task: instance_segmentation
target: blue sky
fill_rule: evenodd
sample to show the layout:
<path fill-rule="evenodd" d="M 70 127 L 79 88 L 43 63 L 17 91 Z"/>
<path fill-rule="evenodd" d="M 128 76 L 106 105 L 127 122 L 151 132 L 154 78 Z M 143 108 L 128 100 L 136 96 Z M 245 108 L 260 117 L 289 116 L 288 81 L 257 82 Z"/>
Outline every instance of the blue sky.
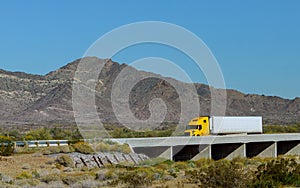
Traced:
<path fill-rule="evenodd" d="M 221 66 L 227 87 L 247 93 L 274 95 L 292 99 L 300 96 L 298 72 L 300 68 L 300 1 L 295 0 L 283 1 L 270 0 L 260 1 L 191 1 L 137 1 L 130 0 L 124 1 L 61 1 L 57 0 L 47 1 L 23 1 L 0 1 L 0 53 L 1 57 L 0 68 L 12 71 L 21 71 L 38 74 L 45 74 L 81 57 L 92 43 L 104 34 L 117 27 L 134 22 L 143 21 L 163 21 L 179 25 L 191 31 L 203 40 L 213 53 Z M 132 48 L 117 55 L 113 60 L 123 63 L 130 63 L 136 59 L 151 56 L 156 56 L 170 59 L 183 68 L 191 77 L 194 82 L 206 83 L 205 77 L 200 73 L 196 72 L 187 62 L 189 61 L 184 55 L 163 47 L 145 45 Z"/>

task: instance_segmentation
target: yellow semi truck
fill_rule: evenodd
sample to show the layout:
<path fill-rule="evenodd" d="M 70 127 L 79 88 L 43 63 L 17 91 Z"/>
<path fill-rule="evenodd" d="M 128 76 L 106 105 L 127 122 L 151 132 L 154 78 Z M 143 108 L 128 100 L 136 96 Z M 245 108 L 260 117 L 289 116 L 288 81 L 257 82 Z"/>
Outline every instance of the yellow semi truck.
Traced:
<path fill-rule="evenodd" d="M 212 117 L 206 116 L 201 116 L 196 118 L 192 119 L 186 127 L 185 134 L 187 136 L 196 136 L 215 135 L 219 135 L 243 133 L 252 134 L 258 133 L 262 133 L 262 117 L 258 116 L 210 116 Z"/>

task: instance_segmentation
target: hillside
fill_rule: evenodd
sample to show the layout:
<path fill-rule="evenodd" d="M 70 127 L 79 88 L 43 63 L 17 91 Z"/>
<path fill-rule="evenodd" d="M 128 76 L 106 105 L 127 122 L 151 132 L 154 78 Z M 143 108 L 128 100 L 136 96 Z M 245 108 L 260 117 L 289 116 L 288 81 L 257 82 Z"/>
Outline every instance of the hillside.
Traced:
<path fill-rule="evenodd" d="M 72 86 L 73 76 L 80 59 L 79 59 L 55 71 L 51 72 L 46 75 L 34 75 L 18 72 L 11 72 L 0 70 L 0 120 L 3 125 L 10 124 L 46 124 L 53 123 L 70 124 L 74 123 L 74 115 L 72 109 Z M 269 124 L 288 124 L 300 122 L 300 98 L 289 100 L 274 96 L 267 96 L 250 94 L 246 94 L 233 90 L 227 90 L 227 108 L 226 115 L 236 115 L 240 116 L 249 115 L 263 115 L 264 123 Z M 180 112 L 180 101 L 178 95 L 173 87 L 166 81 L 156 78 L 149 78 L 140 82 L 135 86 L 130 94 L 130 106 L 133 113 L 140 119 L 147 119 L 149 115 L 148 105 L 152 98 L 162 98 L 165 102 L 168 108 L 165 121 L 175 123 L 178 121 Z M 89 57 L 84 60 L 105 64 L 104 68 L 99 76 L 97 87 L 96 105 L 100 116 L 104 123 L 116 124 L 117 121 L 112 111 L 112 107 L 110 101 L 111 89 L 115 79 L 122 69 L 128 65 L 123 64 L 121 65 L 110 60 L 103 60 L 93 57 Z M 210 90 L 208 86 L 203 84 L 195 84 L 201 108 L 201 114 L 210 115 Z M 142 74 L 152 75 L 153 74 L 139 71 Z M 188 84 L 173 80 L 177 84 Z"/>

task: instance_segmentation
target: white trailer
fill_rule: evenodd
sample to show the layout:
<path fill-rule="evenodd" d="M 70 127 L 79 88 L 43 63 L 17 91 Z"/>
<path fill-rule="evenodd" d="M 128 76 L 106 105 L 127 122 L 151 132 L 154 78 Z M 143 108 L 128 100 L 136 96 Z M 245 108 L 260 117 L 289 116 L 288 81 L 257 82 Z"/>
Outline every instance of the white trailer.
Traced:
<path fill-rule="evenodd" d="M 226 134 L 245 133 L 262 133 L 262 117 L 258 116 L 213 116 L 211 117 L 210 118 L 210 133 L 213 134 Z"/>

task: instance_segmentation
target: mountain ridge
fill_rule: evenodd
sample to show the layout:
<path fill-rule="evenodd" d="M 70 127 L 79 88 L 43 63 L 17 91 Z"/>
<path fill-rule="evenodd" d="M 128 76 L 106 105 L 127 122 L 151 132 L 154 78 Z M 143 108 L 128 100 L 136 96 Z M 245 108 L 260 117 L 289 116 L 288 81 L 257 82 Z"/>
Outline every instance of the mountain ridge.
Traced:
<path fill-rule="evenodd" d="M 23 124 L 33 123 L 34 124 L 64 123 L 69 124 L 75 123 L 72 107 L 72 85 L 75 72 L 78 65 L 82 59 L 78 59 L 66 65 L 45 75 L 34 75 L 21 72 L 11 72 L 0 69 L 0 121 L 4 124 L 13 124 L 17 122 Z M 136 70 L 128 65 L 116 63 L 109 59 L 99 59 L 95 57 L 87 57 L 83 60 L 99 63 L 103 63 L 104 67 L 99 75 L 96 86 L 96 104 L 99 116 L 104 123 L 113 124 L 119 124 L 114 114 L 110 100 L 112 86 L 119 73 L 127 66 L 142 75 L 151 75 L 155 78 L 149 78 L 141 81 L 135 86 L 130 94 L 130 107 L 133 114 L 139 119 L 147 119 L 150 113 L 148 107 L 149 102 L 154 98 L 161 98 L 167 104 L 168 111 L 164 122 L 178 123 L 180 112 L 180 102 L 175 89 L 164 79 L 156 78 L 157 74 Z M 268 96 L 253 94 L 245 94 L 233 89 L 227 89 L 227 106 L 226 115 L 234 115 L 238 116 L 251 115 L 258 115 L 263 116 L 265 124 L 292 124 L 300 122 L 300 98 L 290 99 L 286 99 L 275 96 Z M 196 89 L 201 108 L 201 114 L 206 115 L 210 115 L 210 104 L 211 88 L 205 84 L 195 83 L 194 85 Z M 177 84 L 193 84 L 191 83 L 184 83 L 169 77 Z"/>

